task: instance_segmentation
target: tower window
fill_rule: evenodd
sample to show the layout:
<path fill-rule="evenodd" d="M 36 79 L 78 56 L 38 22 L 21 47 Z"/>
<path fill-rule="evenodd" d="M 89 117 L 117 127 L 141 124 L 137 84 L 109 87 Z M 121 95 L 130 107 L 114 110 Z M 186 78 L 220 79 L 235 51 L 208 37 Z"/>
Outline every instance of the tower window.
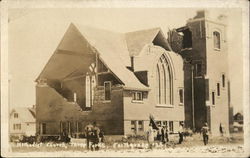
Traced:
<path fill-rule="evenodd" d="M 225 75 L 223 73 L 222 78 L 222 86 L 224 89 L 225 85 Z"/>
<path fill-rule="evenodd" d="M 188 48 L 192 48 L 192 31 L 191 33 L 190 29 L 186 29 L 184 30 L 183 31 L 183 35 L 184 33 L 183 39 L 183 41 L 182 46 L 183 44 L 183 49 Z"/>
<path fill-rule="evenodd" d="M 209 80 L 207 79 L 205 79 L 205 83 L 206 97 L 207 102 L 209 99 Z"/>
<path fill-rule="evenodd" d="M 217 83 L 217 95 L 220 96 L 220 83 Z"/>
<path fill-rule="evenodd" d="M 215 92 L 212 92 L 212 105 L 215 105 Z"/>
<path fill-rule="evenodd" d="M 216 49 L 220 49 L 221 48 L 220 43 L 220 33 L 216 31 L 213 32 L 214 48 Z"/>
<path fill-rule="evenodd" d="M 202 63 L 200 62 L 198 63 L 196 63 L 195 66 L 195 76 L 197 77 L 201 77 L 202 75 Z"/>

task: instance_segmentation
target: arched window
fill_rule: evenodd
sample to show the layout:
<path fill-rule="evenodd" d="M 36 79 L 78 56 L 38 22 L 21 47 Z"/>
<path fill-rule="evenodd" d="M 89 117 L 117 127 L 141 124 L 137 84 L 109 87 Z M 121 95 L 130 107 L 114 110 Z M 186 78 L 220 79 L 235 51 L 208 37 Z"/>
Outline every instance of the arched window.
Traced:
<path fill-rule="evenodd" d="M 156 91 L 157 103 L 160 104 L 164 104 L 168 105 L 172 104 L 172 80 L 171 69 L 169 64 L 165 56 L 166 55 L 162 55 L 159 60 L 156 66 Z"/>
<path fill-rule="evenodd" d="M 221 48 L 220 43 L 220 33 L 216 31 L 213 32 L 214 48 L 216 49 L 220 49 Z"/>

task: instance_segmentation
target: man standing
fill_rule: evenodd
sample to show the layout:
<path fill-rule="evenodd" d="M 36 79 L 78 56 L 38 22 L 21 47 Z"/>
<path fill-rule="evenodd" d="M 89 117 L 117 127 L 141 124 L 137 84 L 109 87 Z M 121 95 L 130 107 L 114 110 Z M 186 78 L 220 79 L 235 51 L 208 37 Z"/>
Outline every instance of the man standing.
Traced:
<path fill-rule="evenodd" d="M 203 139 L 204 145 L 208 144 L 208 134 L 209 130 L 208 125 L 209 124 L 205 123 L 201 130 L 203 137 Z"/>
<path fill-rule="evenodd" d="M 163 124 L 163 127 L 161 129 L 161 141 L 164 145 L 165 143 L 165 135 L 166 129 L 165 131 L 165 126 Z"/>
<path fill-rule="evenodd" d="M 166 124 L 165 129 L 165 141 L 168 142 L 169 142 L 169 136 L 168 138 L 169 134 L 168 127 Z"/>
<path fill-rule="evenodd" d="M 87 142 L 87 149 L 89 149 L 91 139 L 93 136 L 93 125 L 91 123 L 87 123 L 89 124 L 85 127 L 85 134 Z"/>
<path fill-rule="evenodd" d="M 93 150 L 94 149 L 95 150 L 99 150 L 98 144 L 99 142 L 100 133 L 100 129 L 97 125 L 96 122 L 93 122 L 93 126 L 94 124 L 93 129 L 93 144 L 91 148 Z"/>
<path fill-rule="evenodd" d="M 180 145 L 183 141 L 183 123 L 181 122 L 180 124 L 178 134 L 179 132 L 179 143 Z"/>
<path fill-rule="evenodd" d="M 152 150 L 154 139 L 154 131 L 152 127 L 152 123 L 150 123 L 149 126 L 149 128 L 147 132 L 147 138 L 150 150 L 151 148 Z"/>

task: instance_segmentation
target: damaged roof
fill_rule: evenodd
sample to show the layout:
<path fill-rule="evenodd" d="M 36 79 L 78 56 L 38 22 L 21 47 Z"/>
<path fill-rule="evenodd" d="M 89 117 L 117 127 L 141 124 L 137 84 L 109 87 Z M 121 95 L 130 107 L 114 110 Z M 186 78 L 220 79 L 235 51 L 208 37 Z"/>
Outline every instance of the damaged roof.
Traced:
<path fill-rule="evenodd" d="M 127 67 L 131 66 L 130 60 L 130 56 L 137 55 L 139 54 L 145 45 L 152 43 L 161 30 L 158 28 L 126 33 L 119 33 L 76 24 L 71 23 L 62 40 L 54 53 L 39 76 L 38 78 L 56 79 L 61 80 L 76 71 L 84 69 L 89 64 L 94 61 L 95 53 L 97 53 L 102 61 L 111 71 L 125 86 L 125 88 L 132 89 L 141 89 L 147 90 L 150 89 L 139 81 L 132 71 L 130 71 Z"/>

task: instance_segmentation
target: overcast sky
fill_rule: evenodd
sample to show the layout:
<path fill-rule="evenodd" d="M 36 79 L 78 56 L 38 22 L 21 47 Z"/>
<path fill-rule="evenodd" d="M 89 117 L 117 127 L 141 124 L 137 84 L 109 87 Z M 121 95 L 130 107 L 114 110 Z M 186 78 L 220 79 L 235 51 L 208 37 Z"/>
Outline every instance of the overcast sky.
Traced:
<path fill-rule="evenodd" d="M 90 9 L 9 9 L 9 74 L 11 75 L 10 88 L 10 107 L 21 106 L 31 106 L 35 104 L 35 80 L 53 53 L 71 22 L 76 22 L 83 25 L 93 26 L 99 28 L 122 32 L 133 31 L 148 28 L 161 27 L 166 36 L 168 29 L 177 28 L 185 25 L 187 19 L 192 18 L 196 13 L 197 9 L 174 9 L 166 8 L 156 9 L 158 8 L 150 9 L 95 9 Z M 221 9 L 219 10 L 211 10 L 212 14 L 222 13 L 228 15 L 228 31 L 229 75 L 231 82 L 231 101 L 234 106 L 234 113 L 242 110 L 242 70 L 242 48 L 241 11 L 238 9 Z"/>

